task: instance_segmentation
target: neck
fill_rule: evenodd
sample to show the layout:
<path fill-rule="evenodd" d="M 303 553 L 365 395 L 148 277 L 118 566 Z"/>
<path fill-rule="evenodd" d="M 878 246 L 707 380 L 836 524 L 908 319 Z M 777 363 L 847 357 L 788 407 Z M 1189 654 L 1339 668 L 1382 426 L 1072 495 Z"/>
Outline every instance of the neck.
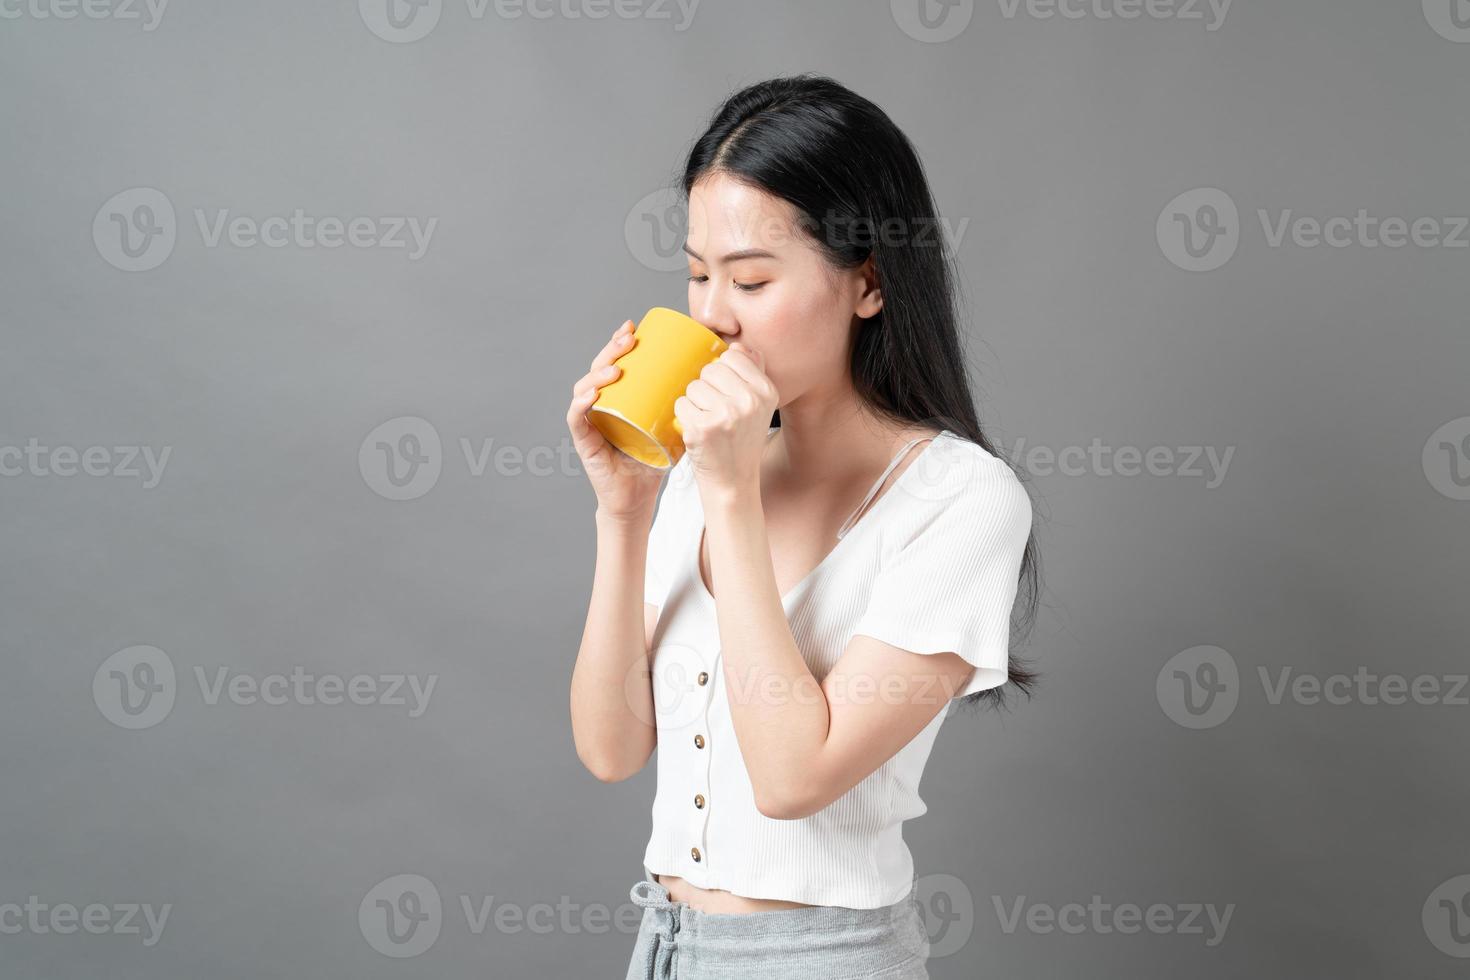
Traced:
<path fill-rule="evenodd" d="M 773 462 L 782 479 L 804 487 L 827 485 L 843 486 L 873 477 L 886 466 L 906 441 L 930 431 L 914 425 L 901 426 L 876 417 L 849 386 L 841 392 L 809 392 L 780 407 L 781 423 L 779 432 L 773 435 Z"/>

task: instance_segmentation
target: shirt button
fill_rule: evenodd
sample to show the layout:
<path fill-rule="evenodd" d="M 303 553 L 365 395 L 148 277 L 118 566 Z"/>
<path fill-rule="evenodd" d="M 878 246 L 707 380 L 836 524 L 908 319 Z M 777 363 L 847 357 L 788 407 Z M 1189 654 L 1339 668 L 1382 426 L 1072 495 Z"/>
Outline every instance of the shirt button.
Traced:
<path fill-rule="evenodd" d="M 705 744 L 705 738 L 700 734 L 696 734 L 694 737 L 694 743 L 696 747 L 702 749 Z"/>
<path fill-rule="evenodd" d="M 698 676 L 698 684 L 702 686 L 707 685 L 709 678 L 709 673 L 701 671 Z"/>
<path fill-rule="evenodd" d="M 705 797 L 701 794 L 696 794 L 694 798 L 694 803 L 697 808 L 703 808 L 705 804 Z"/>
<path fill-rule="evenodd" d="M 697 847 L 691 848 L 691 853 L 692 857 L 695 862 L 699 862 L 701 859 L 701 853 Z"/>

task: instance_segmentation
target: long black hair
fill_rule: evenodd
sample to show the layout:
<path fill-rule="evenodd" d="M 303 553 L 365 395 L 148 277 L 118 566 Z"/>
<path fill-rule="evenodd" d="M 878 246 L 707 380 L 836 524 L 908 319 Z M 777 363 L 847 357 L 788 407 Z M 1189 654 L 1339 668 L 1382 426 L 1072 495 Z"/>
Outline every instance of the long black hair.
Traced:
<path fill-rule="evenodd" d="M 873 255 L 883 294 L 882 311 L 860 323 L 852 348 L 851 373 L 857 391 L 877 417 L 951 430 L 1005 460 L 983 431 L 974 408 L 956 310 L 954 259 L 937 214 L 924 170 L 912 144 L 882 109 L 827 76 L 805 73 L 762 81 L 739 90 L 722 104 L 690 152 L 681 178 L 685 202 L 698 179 L 720 173 L 791 203 L 802 225 L 835 270 L 854 269 Z M 1034 528 L 1025 547 L 1011 619 L 1011 648 L 1016 649 L 1034 626 L 1039 587 L 1039 556 Z M 1031 697 L 1039 675 L 1013 654 L 1009 655 L 1009 684 Z M 965 697 L 963 702 L 1004 706 L 1007 684 Z M 1025 472 L 1016 471 L 1031 493 Z"/>

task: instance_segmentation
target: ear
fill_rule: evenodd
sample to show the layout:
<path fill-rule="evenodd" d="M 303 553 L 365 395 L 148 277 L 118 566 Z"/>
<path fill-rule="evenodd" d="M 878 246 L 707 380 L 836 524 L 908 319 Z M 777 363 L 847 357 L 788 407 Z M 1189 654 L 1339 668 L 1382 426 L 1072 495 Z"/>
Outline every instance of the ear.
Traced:
<path fill-rule="evenodd" d="M 861 319 L 868 319 L 880 312 L 883 305 L 883 300 L 880 280 L 874 256 L 870 254 L 858 270 L 860 291 L 854 314 Z"/>

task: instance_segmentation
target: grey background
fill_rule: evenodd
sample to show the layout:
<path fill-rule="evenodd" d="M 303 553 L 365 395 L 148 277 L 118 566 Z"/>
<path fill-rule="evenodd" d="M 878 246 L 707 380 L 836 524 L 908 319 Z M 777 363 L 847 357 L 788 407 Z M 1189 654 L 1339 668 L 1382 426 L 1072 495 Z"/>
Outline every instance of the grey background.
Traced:
<path fill-rule="evenodd" d="M 625 17 L 475 18 L 459 0 L 420 41 L 382 40 L 352 4 L 173 2 L 153 31 L 126 19 L 13 17 L 0 23 L 0 281 L 0 446 L 171 446 L 163 478 L 0 476 L 0 902 L 172 904 L 160 942 L 145 948 L 139 935 L 0 933 L 0 976 L 39 977 L 622 977 L 634 937 L 628 930 L 469 928 L 458 901 L 626 908 L 647 835 L 654 772 L 606 786 L 581 769 L 571 745 L 566 698 L 594 563 L 593 499 L 564 430 L 569 388 L 616 325 L 654 305 L 685 306 L 684 283 L 626 237 L 725 94 L 774 73 L 824 71 L 882 105 L 917 144 L 958 242 L 983 419 L 1005 446 L 1235 447 L 1226 477 L 1037 473 L 1047 594 L 1029 654 L 1046 674 L 1039 699 L 1006 716 L 957 714 L 945 723 L 922 788 L 931 813 L 905 827 L 921 876 L 955 875 L 974 909 L 961 947 L 929 963 L 932 977 L 1463 977 L 1466 961 L 1436 947 L 1423 913 L 1439 885 L 1467 872 L 1467 706 L 1270 703 L 1256 671 L 1447 675 L 1465 671 L 1470 510 L 1420 458 L 1432 432 L 1469 414 L 1466 249 L 1269 246 L 1255 212 L 1415 218 L 1463 215 L 1470 46 L 1437 34 L 1419 2 L 1237 0 L 1217 31 L 1198 20 L 1039 17 L 982 2 L 957 38 L 930 44 L 899 27 L 912 5 L 703 1 L 684 31 L 676 7 Z M 424 257 L 389 248 L 206 247 L 193 209 L 239 214 L 439 218 Z M 207 704 L 194 668 L 238 674 L 438 675 L 424 714 L 384 704 Z M 1200 935 L 1004 930 L 994 904 L 1089 902 L 1235 905 L 1223 943 Z M 1188 273 L 1169 261 L 1154 224 L 1172 197 L 1201 186 L 1224 189 L 1240 209 L 1239 250 L 1217 271 Z M 177 245 L 156 269 L 121 272 L 92 241 L 93 218 L 112 196 L 156 187 L 177 209 Z M 382 956 L 358 926 L 358 903 L 397 874 L 424 875 L 444 898 L 441 935 L 417 957 Z M 91 685 L 106 658 L 135 644 L 159 647 L 177 670 L 175 706 L 157 725 L 130 731 L 109 721 Z M 1195 731 L 1171 720 L 1155 682 L 1171 656 L 1204 644 L 1222 647 L 1239 667 L 1238 706 L 1224 723 Z M 381 423 L 423 417 L 443 439 L 438 483 L 412 500 L 387 500 L 358 469 L 359 448 Z M 459 441 L 512 451 L 476 477 Z M 513 460 L 537 447 L 562 459 L 531 474 Z"/>

